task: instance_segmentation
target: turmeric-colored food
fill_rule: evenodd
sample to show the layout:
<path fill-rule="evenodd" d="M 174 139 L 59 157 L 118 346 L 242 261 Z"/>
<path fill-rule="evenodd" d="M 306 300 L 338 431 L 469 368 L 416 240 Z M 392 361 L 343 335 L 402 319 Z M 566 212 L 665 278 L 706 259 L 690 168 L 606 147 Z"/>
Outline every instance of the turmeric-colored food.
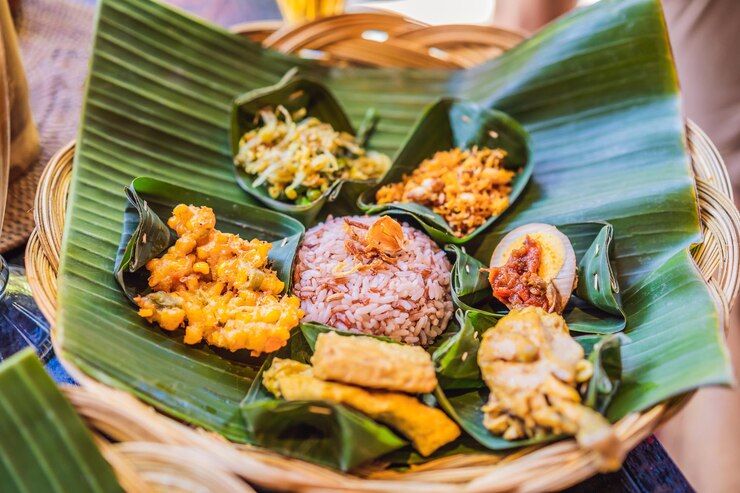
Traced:
<path fill-rule="evenodd" d="M 286 344 L 292 330 L 303 315 L 298 297 L 281 295 L 285 285 L 267 265 L 270 243 L 255 239 L 248 242 L 233 234 L 223 233 L 215 229 L 216 219 L 212 209 L 181 204 L 176 206 L 167 224 L 178 234 L 178 240 L 163 256 L 151 260 L 145 265 L 150 273 L 149 282 L 152 292 L 135 298 L 141 316 L 169 331 L 185 327 L 184 343 L 196 344 L 204 340 L 209 344 L 230 350 L 247 349 L 254 355 L 275 351 Z"/>
<path fill-rule="evenodd" d="M 511 190 L 511 183 L 515 173 L 502 166 L 507 153 L 501 149 L 480 148 L 474 147 L 469 150 L 454 149 L 435 153 L 431 158 L 425 160 L 409 175 L 405 175 L 401 181 L 383 186 L 376 193 L 376 200 L 378 204 L 398 202 L 407 203 L 412 202 L 427 206 L 445 219 L 457 237 L 464 237 L 482 225 L 491 217 L 499 215 L 508 207 Z"/>
<path fill-rule="evenodd" d="M 439 409 L 427 406 L 414 397 L 400 393 L 368 390 L 350 385 L 324 381 L 316 377 L 311 366 L 290 360 L 275 358 L 271 366 L 263 375 L 263 385 L 277 397 L 281 397 L 287 400 L 322 400 L 348 406 L 361 412 L 373 419 L 390 426 L 411 440 L 414 447 L 421 455 L 428 456 L 440 447 L 456 439 L 460 434 L 460 428 Z"/>

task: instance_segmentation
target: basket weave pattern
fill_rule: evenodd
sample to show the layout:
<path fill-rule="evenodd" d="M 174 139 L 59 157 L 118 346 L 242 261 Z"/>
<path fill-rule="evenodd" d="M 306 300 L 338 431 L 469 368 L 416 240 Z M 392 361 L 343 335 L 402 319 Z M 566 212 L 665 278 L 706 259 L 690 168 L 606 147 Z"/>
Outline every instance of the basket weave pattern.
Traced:
<path fill-rule="evenodd" d="M 401 473 L 369 467 L 351 476 L 250 446 L 230 443 L 220 436 L 187 426 L 162 414 L 128 394 L 99 383 L 65 361 L 65 367 L 82 385 L 63 389 L 96 435 L 97 442 L 127 491 L 145 491 L 158 488 L 234 492 L 254 491 L 245 481 L 269 488 L 308 491 L 350 491 L 535 491 L 561 489 L 581 481 L 598 472 L 598 456 L 582 448 L 572 439 L 541 447 L 530 447 L 508 455 L 458 455 L 434 460 Z M 374 13 L 340 15 L 289 29 L 277 29 L 273 22 L 237 26 L 235 30 L 281 52 L 310 53 L 334 65 L 357 65 L 456 68 L 472 66 L 497 55 L 523 40 L 520 34 L 492 27 L 472 26 L 427 26 L 398 16 Z M 691 252 L 709 287 L 724 322 L 740 287 L 740 215 L 732 202 L 732 189 L 727 172 L 715 147 L 697 126 L 687 122 L 687 137 L 695 178 L 705 241 Z M 39 183 L 34 212 L 36 228 L 27 246 L 26 266 L 35 299 L 53 327 L 56 308 L 56 278 L 75 143 L 71 143 L 53 155 Z M 688 400 L 690 393 L 655 406 L 645 412 L 628 415 L 613 426 L 625 451 L 633 448 Z M 64 336 L 53 330 L 53 341 L 58 350 Z M 376 41 L 379 35 L 388 37 L 382 42 Z"/>

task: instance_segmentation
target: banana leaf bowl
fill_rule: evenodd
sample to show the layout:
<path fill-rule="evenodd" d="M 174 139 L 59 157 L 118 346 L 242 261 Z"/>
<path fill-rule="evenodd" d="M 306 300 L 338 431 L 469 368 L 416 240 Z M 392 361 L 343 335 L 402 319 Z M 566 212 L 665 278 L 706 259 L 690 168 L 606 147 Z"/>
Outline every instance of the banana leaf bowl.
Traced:
<path fill-rule="evenodd" d="M 429 26 L 388 14 L 345 14 L 290 29 L 266 25 L 236 27 L 250 41 L 154 3 L 141 0 L 103 0 L 101 7 L 80 140 L 57 152 L 40 181 L 34 212 L 36 227 L 27 247 L 27 269 L 35 298 L 52 325 L 55 350 L 80 385 L 64 391 L 98 437 L 97 442 L 127 491 L 142 491 L 164 479 L 190 490 L 251 491 L 249 483 L 276 490 L 320 491 L 536 491 L 562 489 L 599 472 L 599 458 L 570 439 L 504 451 L 460 449 L 427 462 L 408 460 L 405 468 L 388 468 L 389 461 L 375 461 L 345 473 L 281 455 L 246 441 L 231 414 L 246 393 L 254 371 L 236 362 L 199 350 L 186 359 L 175 340 L 128 328 L 124 309 L 131 311 L 111 274 L 125 206 L 123 190 L 135 176 L 146 175 L 248 205 L 246 195 L 234 182 L 228 133 L 231 98 L 250 89 L 272 85 L 293 66 L 323 75 L 355 124 L 364 116 L 363 93 L 371 93 L 380 117 L 374 141 L 379 149 L 392 155 L 422 109 L 441 95 L 462 96 L 514 115 L 532 136 L 534 167 L 532 178 L 519 199 L 491 229 L 500 232 L 533 220 L 560 224 L 605 220 L 612 224 L 629 344 L 623 358 L 625 378 L 607 413 L 625 452 L 630 450 L 679 409 L 700 385 L 730 385 L 733 379 L 722 337 L 728 311 L 739 290 L 740 223 L 726 170 L 714 146 L 697 126 L 681 119 L 676 79 L 658 0 L 604 1 L 562 19 L 526 42 L 521 34 L 491 27 Z M 320 62 L 283 55 L 304 50 L 320 54 Z M 362 37 L 369 30 L 387 33 L 384 43 Z M 493 241 L 483 234 L 481 252 Z"/>

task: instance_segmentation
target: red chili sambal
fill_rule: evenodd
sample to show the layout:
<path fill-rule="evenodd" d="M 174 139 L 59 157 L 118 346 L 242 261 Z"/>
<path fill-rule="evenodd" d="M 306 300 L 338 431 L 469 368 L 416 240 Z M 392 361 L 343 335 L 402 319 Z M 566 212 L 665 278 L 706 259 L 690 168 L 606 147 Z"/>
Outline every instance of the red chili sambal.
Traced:
<path fill-rule="evenodd" d="M 490 268 L 489 281 L 493 289 L 493 295 L 509 307 L 537 306 L 549 311 L 552 304 L 548 299 L 546 283 L 538 275 L 542 252 L 541 247 L 537 241 L 527 236 L 522 246 L 512 252 L 508 260 L 503 266 Z"/>

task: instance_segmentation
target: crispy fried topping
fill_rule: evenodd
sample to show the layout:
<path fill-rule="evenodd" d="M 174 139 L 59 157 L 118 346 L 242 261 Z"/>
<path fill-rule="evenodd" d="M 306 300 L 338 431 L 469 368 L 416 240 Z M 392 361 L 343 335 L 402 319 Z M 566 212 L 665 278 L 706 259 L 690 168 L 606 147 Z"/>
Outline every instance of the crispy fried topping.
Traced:
<path fill-rule="evenodd" d="M 406 241 L 400 223 L 387 216 L 382 216 L 370 225 L 348 218 L 344 219 L 345 230 L 348 237 L 345 243 L 345 249 L 360 262 L 343 270 L 339 270 L 334 274 L 338 277 L 345 276 L 357 271 L 366 270 L 376 271 L 382 269 L 386 263 L 395 263 L 405 247 Z"/>
<path fill-rule="evenodd" d="M 510 185 L 515 173 L 502 167 L 506 152 L 501 149 L 475 148 L 468 150 L 455 149 L 437 152 L 433 157 L 424 161 L 409 175 L 405 175 L 401 182 L 383 186 L 376 192 L 376 199 L 379 204 L 398 202 L 412 202 L 427 206 L 446 220 L 457 237 L 463 237 L 471 233 L 488 219 L 501 213 L 509 204 Z"/>

